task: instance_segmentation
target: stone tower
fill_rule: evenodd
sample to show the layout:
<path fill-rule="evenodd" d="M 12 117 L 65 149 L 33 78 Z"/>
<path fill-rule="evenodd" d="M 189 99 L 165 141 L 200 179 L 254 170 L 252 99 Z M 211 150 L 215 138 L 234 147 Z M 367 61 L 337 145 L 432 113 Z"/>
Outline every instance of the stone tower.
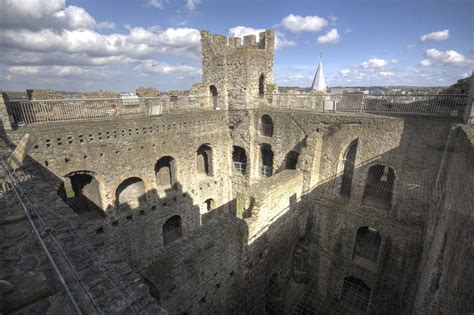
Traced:
<path fill-rule="evenodd" d="M 271 29 L 260 33 L 258 43 L 255 35 L 250 35 L 244 36 L 242 45 L 241 38 L 237 37 L 232 37 L 228 38 L 222 35 L 212 35 L 207 31 L 201 31 L 201 48 L 203 75 L 203 85 L 207 87 L 208 94 L 215 96 L 221 107 L 227 107 L 223 104 L 228 104 L 228 109 L 240 109 L 254 106 L 258 97 L 268 92 L 274 87 L 273 83 L 274 32 Z"/>

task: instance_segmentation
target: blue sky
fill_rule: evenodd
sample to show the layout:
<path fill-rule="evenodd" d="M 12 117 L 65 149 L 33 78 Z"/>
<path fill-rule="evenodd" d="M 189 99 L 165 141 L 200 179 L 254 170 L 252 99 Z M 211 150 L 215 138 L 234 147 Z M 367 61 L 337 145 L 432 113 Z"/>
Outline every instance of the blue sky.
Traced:
<path fill-rule="evenodd" d="M 394 1 L 385 0 L 305 1 L 163 0 L 70 0 L 0 0 L 0 90 L 23 90 L 27 88 L 47 88 L 63 90 L 93 90 L 132 91 L 141 86 L 153 86 L 161 90 L 188 89 L 201 78 L 200 65 L 199 30 L 206 29 L 213 33 L 241 36 L 271 27 L 278 33 L 274 67 L 274 82 L 281 86 L 310 86 L 321 52 L 324 56 L 325 73 L 328 86 L 406 85 L 429 86 L 446 86 L 472 73 L 474 62 L 474 29 L 473 22 L 474 2 L 467 0 L 430 0 Z"/>

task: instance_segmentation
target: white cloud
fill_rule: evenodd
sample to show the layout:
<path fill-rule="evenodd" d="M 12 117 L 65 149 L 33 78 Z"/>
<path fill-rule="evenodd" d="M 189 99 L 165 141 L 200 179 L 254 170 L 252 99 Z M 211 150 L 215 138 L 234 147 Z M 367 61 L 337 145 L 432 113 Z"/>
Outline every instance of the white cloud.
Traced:
<path fill-rule="evenodd" d="M 383 59 L 376 58 L 372 58 L 368 60 L 363 62 L 362 62 L 361 66 L 364 68 L 380 68 L 385 66 L 386 64 L 387 66 L 387 61 Z"/>
<path fill-rule="evenodd" d="M 96 27 L 96 21 L 82 8 L 74 6 L 69 6 L 62 10 L 61 10 L 53 14 L 53 19 L 57 19 L 60 25 L 64 25 L 67 29 L 79 29 L 83 28 L 90 29 Z"/>
<path fill-rule="evenodd" d="M 406 46 L 408 47 L 407 48 L 411 49 L 416 47 L 416 45 L 414 44 L 410 44 Z"/>
<path fill-rule="evenodd" d="M 331 15 L 327 17 L 329 18 L 328 19 L 333 23 L 337 22 L 338 19 L 337 16 Z"/>
<path fill-rule="evenodd" d="M 163 62 L 159 62 L 154 60 L 142 60 L 138 65 L 134 67 L 134 70 L 138 71 L 142 73 L 155 74 L 170 74 L 190 76 L 196 77 L 201 75 L 201 69 L 199 68 L 189 66 L 185 65 L 180 65 L 174 66 Z"/>
<path fill-rule="evenodd" d="M 149 0 L 147 4 L 149 5 L 147 6 L 151 6 L 159 9 L 163 9 L 165 4 L 168 1 L 166 0 Z"/>
<path fill-rule="evenodd" d="M 428 59 L 424 59 L 420 61 L 420 64 L 423 66 L 428 66 L 432 65 L 432 61 Z"/>
<path fill-rule="evenodd" d="M 259 39 L 259 35 L 260 33 L 266 31 L 263 29 L 256 29 L 251 27 L 241 26 L 237 26 L 229 29 L 229 35 L 231 36 L 238 37 L 242 37 L 248 35 L 256 35 L 257 39 L 258 42 Z M 275 35 L 275 49 L 281 49 L 287 47 L 295 46 L 296 44 L 294 41 L 288 40 L 284 34 L 276 30 Z"/>
<path fill-rule="evenodd" d="M 420 39 L 422 41 L 438 41 L 445 40 L 449 38 L 449 31 L 450 30 L 446 29 L 445 30 L 434 32 L 421 36 Z"/>
<path fill-rule="evenodd" d="M 468 65 L 473 62 L 464 56 L 456 51 L 452 50 L 444 51 L 445 52 L 432 48 L 425 50 L 426 59 L 420 61 L 421 65 L 427 66 L 435 64 L 442 64 L 449 65 L 464 66 Z"/>
<path fill-rule="evenodd" d="M 303 31 L 311 32 L 315 32 L 319 31 L 323 28 L 328 25 L 327 20 L 318 16 L 308 16 L 304 17 L 297 15 L 291 14 L 282 19 L 281 24 L 284 28 L 293 32 L 305 32 Z"/>
<path fill-rule="evenodd" d="M 176 55 L 182 57 L 191 57 L 197 60 L 200 48 L 200 32 L 192 28 L 171 28 L 163 29 L 157 25 L 148 28 L 138 27 L 127 27 L 129 32 L 104 34 L 99 30 L 115 28 L 115 23 L 108 21 L 97 22 L 84 8 L 73 6 L 66 6 L 65 1 L 53 0 L 29 0 L 31 6 L 19 5 L 20 1 L 0 0 L 0 65 L 5 71 L 0 77 L 0 82 L 6 78 L 11 82 L 22 82 L 28 86 L 39 84 L 47 86 L 64 86 L 65 82 L 74 82 L 74 86 L 85 87 L 92 77 L 115 77 L 119 71 L 141 70 L 145 73 L 161 73 L 172 78 L 196 78 L 197 69 L 189 65 L 181 65 L 173 66 L 156 60 L 160 55 Z M 63 82 L 54 78 L 64 78 Z M 110 81 L 113 85 L 118 84 Z"/>
<path fill-rule="evenodd" d="M 322 36 L 320 36 L 317 38 L 317 42 L 320 44 L 335 44 L 339 42 L 341 37 L 340 36 L 338 33 L 337 29 L 331 29 L 328 33 Z"/>
<path fill-rule="evenodd" d="M 55 31 L 85 29 L 104 28 L 110 27 L 112 22 L 105 22 L 97 23 L 95 19 L 87 12 L 83 8 L 75 6 L 66 6 L 64 0 L 28 0 L 27 4 L 23 1 L 8 0 L 0 1 L 0 29 L 27 29 L 37 31 L 43 29 L 50 29 Z"/>
<path fill-rule="evenodd" d="M 343 76 L 348 76 L 346 75 L 350 74 L 351 70 L 349 69 L 342 69 L 341 71 L 340 69 L 340 74 Z"/>
<path fill-rule="evenodd" d="M 103 21 L 105 22 L 101 22 L 97 24 L 97 28 L 104 29 L 115 29 L 116 27 L 116 23 L 108 21 Z"/>
<path fill-rule="evenodd" d="M 396 59 L 391 59 L 390 62 L 396 64 L 394 63 L 398 63 L 400 61 Z"/>
<path fill-rule="evenodd" d="M 9 76 L 15 75 L 26 76 L 32 75 L 51 76 L 67 77 L 83 75 L 87 71 L 81 67 L 75 66 L 13 66 L 8 68 L 7 72 Z"/>
<path fill-rule="evenodd" d="M 381 76 L 386 77 L 390 77 L 395 75 L 395 73 L 390 71 L 380 71 L 378 74 Z"/>
<path fill-rule="evenodd" d="M 196 8 L 197 4 L 198 4 L 202 1 L 200 0 L 187 0 L 187 4 L 186 4 L 188 9 L 190 10 L 194 10 Z"/>
<path fill-rule="evenodd" d="M 0 30 L 0 47 L 4 46 L 30 52 L 49 52 L 84 53 L 91 57 L 109 56 L 116 55 L 125 55 L 140 58 L 160 54 L 172 54 L 179 55 L 198 56 L 200 44 L 200 35 L 199 31 L 189 28 L 169 28 L 160 32 L 155 32 L 139 27 L 129 29 L 129 34 L 116 34 L 104 35 L 92 30 L 85 29 L 68 31 L 70 30 L 65 30 L 60 33 L 45 29 L 36 32 L 28 30 Z"/>
<path fill-rule="evenodd" d="M 352 31 L 352 29 L 348 28 L 350 29 L 347 29 L 343 32 L 347 33 L 351 33 Z"/>

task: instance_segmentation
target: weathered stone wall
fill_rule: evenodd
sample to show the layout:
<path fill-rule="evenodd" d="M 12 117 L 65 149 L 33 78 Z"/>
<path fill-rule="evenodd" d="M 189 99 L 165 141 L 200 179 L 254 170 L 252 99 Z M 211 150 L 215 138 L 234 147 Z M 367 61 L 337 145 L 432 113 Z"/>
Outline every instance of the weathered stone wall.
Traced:
<path fill-rule="evenodd" d="M 221 35 L 212 35 L 207 31 L 201 31 L 201 52 L 203 72 L 203 83 L 209 85 L 215 85 L 224 105 L 228 103 L 230 109 L 254 108 L 259 92 L 259 78 L 263 73 L 265 85 L 273 83 L 273 65 L 274 43 L 274 32 L 269 30 L 260 33 L 258 43 L 255 35 L 249 35 L 244 37 L 243 46 L 241 43 L 241 39 L 233 37 L 229 38 Z"/>
<path fill-rule="evenodd" d="M 474 257 L 474 248 L 472 240 L 474 221 L 472 210 L 474 206 L 473 196 L 474 178 L 474 170 L 473 166 L 474 156 L 474 129 L 469 126 L 459 126 L 451 130 L 448 144 L 444 152 L 443 161 L 430 207 L 430 214 L 427 219 L 423 254 L 419 270 L 419 275 L 414 312 L 421 313 L 447 313 L 466 314 L 474 312 L 474 305 L 472 297 L 472 284 L 474 280 L 474 271 L 472 264 Z"/>
<path fill-rule="evenodd" d="M 419 262 L 422 252 L 423 227 L 428 217 L 430 201 L 451 125 L 445 121 L 393 118 L 376 115 L 262 110 L 218 111 L 188 114 L 171 114 L 150 118 L 127 118 L 97 122 L 87 122 L 28 127 L 9 133 L 10 138 L 17 142 L 26 131 L 38 139 L 31 157 L 44 167 L 43 172 L 57 177 L 44 184 L 53 196 L 65 176 L 86 171 L 98 180 L 104 218 L 87 216 L 80 213 L 74 216 L 86 225 L 88 233 L 103 244 L 103 250 L 113 259 L 124 260 L 146 280 L 151 295 L 170 313 L 255 312 L 287 308 L 301 299 L 303 292 L 312 290 L 329 305 L 339 299 L 344 276 L 351 275 L 364 281 L 371 289 L 371 307 L 378 310 L 409 312 Z M 363 198 L 368 169 L 377 162 L 392 166 L 396 176 L 391 207 L 384 209 L 363 204 Z M 377 262 L 369 264 L 353 259 L 355 237 L 358 227 L 368 226 L 378 230 L 383 237 Z M 354 139 L 359 139 L 350 200 L 339 196 L 343 152 Z M 139 197 L 140 207 L 117 207 L 116 189 L 126 178 L 142 178 L 145 193 Z M 176 165 L 174 189 L 165 189 L 156 185 L 155 164 L 162 156 L 172 156 Z M 183 237 L 164 247 L 162 228 L 166 220 L 176 214 L 182 217 Z M 212 148 L 212 177 L 197 173 L 196 151 L 204 143 Z M 270 145 L 274 154 L 274 175 L 269 178 L 260 176 L 260 147 L 263 143 Z M 247 152 L 248 173 L 244 175 L 232 171 L 232 145 L 242 146 Z M 243 219 L 233 215 L 239 193 L 248 197 L 250 210 Z M 286 170 L 286 157 L 291 150 L 301 153 L 295 170 Z M 264 135 L 261 128 L 261 117 L 269 114 L 273 123 L 273 136 Z M 204 203 L 209 197 L 214 200 L 215 209 L 208 212 Z"/>

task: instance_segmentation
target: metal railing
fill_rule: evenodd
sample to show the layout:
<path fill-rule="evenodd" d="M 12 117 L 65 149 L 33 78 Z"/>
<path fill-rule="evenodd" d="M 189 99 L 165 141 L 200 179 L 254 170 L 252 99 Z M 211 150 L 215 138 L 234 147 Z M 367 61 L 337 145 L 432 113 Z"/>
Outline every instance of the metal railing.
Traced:
<path fill-rule="evenodd" d="M 233 161 L 233 170 L 236 172 L 243 173 L 241 174 L 246 174 L 247 170 L 247 164 L 243 162 L 239 162 Z"/>
<path fill-rule="evenodd" d="M 72 99 L 50 100 L 16 101 L 10 101 L 6 103 L 8 113 L 14 123 L 19 126 L 27 124 L 42 124 L 67 121 L 112 118 L 136 115 L 148 115 L 158 112 L 159 114 L 163 113 L 211 109 L 213 108 L 213 103 L 208 96 L 173 96 L 169 97 L 157 97 L 141 98 L 137 101 L 132 102 L 119 98 L 108 99 L 104 98 L 98 99 Z"/>
<path fill-rule="evenodd" d="M 338 111 L 353 111 L 379 113 L 410 114 L 429 115 L 450 117 L 457 118 L 462 118 L 467 102 L 467 97 L 460 95 L 385 95 L 381 96 L 373 95 L 363 95 L 362 98 L 356 95 L 349 97 L 343 95 L 338 101 L 336 106 Z"/>
<path fill-rule="evenodd" d="M 260 175 L 263 176 L 269 177 L 272 176 L 273 172 L 273 170 L 272 166 L 262 165 L 260 167 Z"/>
<path fill-rule="evenodd" d="M 467 95 L 443 94 L 433 95 L 377 95 L 357 94 L 332 94 L 328 95 L 308 94 L 271 94 L 265 96 L 266 102 L 258 105 L 279 109 L 302 109 L 320 111 L 324 111 L 331 107 L 333 111 L 350 112 L 360 112 L 390 114 L 401 114 L 420 115 L 439 116 L 459 119 L 463 117 L 464 111 L 467 105 L 468 99 Z"/>
<path fill-rule="evenodd" d="M 140 115 L 158 115 L 163 113 L 214 110 L 218 108 L 227 108 L 220 97 L 202 96 L 191 96 L 176 96 L 142 97 L 132 101 L 120 98 L 108 99 L 74 99 L 19 101 L 7 101 L 6 106 L 13 123 L 19 126 L 26 124 L 41 124 L 66 121 L 96 119 L 108 119 L 125 116 Z M 257 108 L 294 109 L 320 111 L 365 112 L 370 113 L 393 114 L 427 115 L 445 117 L 456 119 L 462 118 L 469 98 L 464 95 L 377 95 L 349 94 L 326 95 L 314 94 L 269 94 L 258 99 Z M 271 126 L 262 126 L 262 133 L 270 133 Z"/>

